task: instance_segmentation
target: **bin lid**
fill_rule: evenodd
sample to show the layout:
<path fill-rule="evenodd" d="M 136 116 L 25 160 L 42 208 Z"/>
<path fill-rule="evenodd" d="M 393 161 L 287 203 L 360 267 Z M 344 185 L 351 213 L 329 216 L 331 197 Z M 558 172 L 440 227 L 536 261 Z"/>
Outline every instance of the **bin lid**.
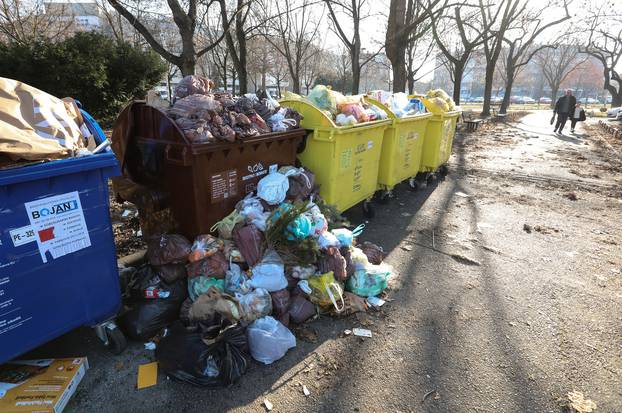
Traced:
<path fill-rule="evenodd" d="M 105 152 L 78 158 L 70 158 L 39 163 L 31 165 L 22 166 L 18 166 L 6 169 L 0 171 L 0 186 L 17 184 L 35 180 L 45 179 L 58 176 L 83 172 L 95 169 L 114 168 L 112 173 L 107 176 L 118 175 L 118 163 L 113 152 Z"/>

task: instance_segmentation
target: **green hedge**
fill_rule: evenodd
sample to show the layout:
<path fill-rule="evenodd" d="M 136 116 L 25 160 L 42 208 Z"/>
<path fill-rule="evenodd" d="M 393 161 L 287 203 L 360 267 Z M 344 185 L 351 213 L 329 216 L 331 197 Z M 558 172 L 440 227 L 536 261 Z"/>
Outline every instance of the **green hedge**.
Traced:
<path fill-rule="evenodd" d="M 47 42 L 30 45 L 0 44 L 0 76 L 19 80 L 60 98 L 69 96 L 79 100 L 85 109 L 98 120 L 107 123 L 113 121 L 123 105 L 134 97 L 142 97 L 163 78 L 166 68 L 160 57 L 151 50 L 144 50 L 125 43 L 121 43 L 101 34 L 91 32 L 78 34 L 59 42 Z"/>

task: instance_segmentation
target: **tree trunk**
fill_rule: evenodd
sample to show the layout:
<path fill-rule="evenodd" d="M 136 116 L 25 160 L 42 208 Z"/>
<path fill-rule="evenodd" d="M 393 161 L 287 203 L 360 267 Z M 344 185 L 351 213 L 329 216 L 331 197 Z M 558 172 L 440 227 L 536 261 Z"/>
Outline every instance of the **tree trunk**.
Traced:
<path fill-rule="evenodd" d="M 404 27 L 405 23 L 406 9 L 406 0 L 391 0 L 389 14 L 387 29 L 385 39 L 385 50 L 387 57 L 391 63 L 393 75 L 393 92 L 404 92 L 406 87 L 406 61 L 405 57 L 408 44 L 407 40 L 400 33 Z"/>
<path fill-rule="evenodd" d="M 507 110 L 510 104 L 510 98 L 514 80 L 512 76 L 510 79 L 509 77 L 506 83 L 505 92 L 499 112 L 503 114 L 507 113 Z"/>
<path fill-rule="evenodd" d="M 296 72 L 296 74 L 292 73 L 292 81 L 293 85 L 292 86 L 293 92 L 297 94 L 301 94 L 300 85 L 300 81 L 299 76 Z"/>
<path fill-rule="evenodd" d="M 461 62 L 458 62 L 453 65 L 454 67 L 453 73 L 454 81 L 453 95 L 453 99 L 456 105 L 460 105 L 461 86 L 464 69 L 465 64 Z"/>
<path fill-rule="evenodd" d="M 391 60 L 393 76 L 393 93 L 404 92 L 406 89 L 406 84 L 407 80 L 405 62 L 405 48 L 402 48 L 402 52 L 400 56 L 395 56 L 394 59 L 389 59 Z"/>
<path fill-rule="evenodd" d="M 190 75 L 194 75 L 195 73 L 196 58 L 194 56 L 194 52 L 192 56 L 182 56 L 182 62 L 179 66 L 180 69 L 183 77 Z"/>
<path fill-rule="evenodd" d="M 483 108 L 481 114 L 482 117 L 490 116 L 491 98 L 495 65 L 488 62 L 486 68 L 485 86 L 484 93 L 484 97 Z M 496 63 L 496 59 L 494 59 L 494 63 Z"/>
<path fill-rule="evenodd" d="M 507 113 L 507 110 L 509 106 L 511 93 L 515 76 L 515 68 L 509 64 L 506 69 L 506 79 L 504 97 L 499 112 L 503 114 Z"/>
<path fill-rule="evenodd" d="M 361 67 L 359 66 L 360 58 L 360 44 L 357 49 L 357 46 L 355 46 L 353 51 L 351 51 L 351 57 L 352 79 L 352 84 L 351 91 L 352 95 L 357 95 L 359 92 L 360 83 Z"/>
<path fill-rule="evenodd" d="M 556 85 L 551 87 L 551 107 L 554 107 L 555 104 L 557 99 L 557 95 L 559 90 L 559 84 Z"/>

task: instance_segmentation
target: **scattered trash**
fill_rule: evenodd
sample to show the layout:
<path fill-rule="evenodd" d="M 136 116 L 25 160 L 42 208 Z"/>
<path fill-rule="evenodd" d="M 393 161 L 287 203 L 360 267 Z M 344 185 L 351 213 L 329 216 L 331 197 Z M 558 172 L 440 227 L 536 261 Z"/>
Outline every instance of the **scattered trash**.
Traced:
<path fill-rule="evenodd" d="M 453 253 L 455 254 L 450 254 L 451 257 L 458 262 L 465 265 L 475 266 L 479 266 L 482 264 L 481 263 L 471 258 L 467 257 L 463 255 L 457 254 Z"/>
<path fill-rule="evenodd" d="M 371 338 L 372 337 L 372 333 L 370 330 L 366 329 L 357 328 L 353 328 L 352 331 L 352 332 L 355 336 Z"/>
<path fill-rule="evenodd" d="M 578 198 L 575 192 L 566 192 L 568 193 L 564 193 L 563 196 L 564 197 L 572 201 L 577 201 L 578 199 Z"/>
<path fill-rule="evenodd" d="M 263 403 L 265 407 L 268 411 L 272 411 L 274 406 L 273 405 L 268 399 L 264 399 Z"/>
<path fill-rule="evenodd" d="M 585 399 L 583 393 L 578 391 L 572 391 L 567 394 L 568 400 L 568 407 L 571 413 L 589 413 L 594 412 L 597 408 L 597 404 L 589 399 Z"/>
<path fill-rule="evenodd" d="M 156 344 L 153 342 L 152 341 L 144 343 L 144 348 L 147 350 L 155 350 L 156 348 Z"/>
<path fill-rule="evenodd" d="M 306 385 L 303 385 L 302 388 L 303 393 L 306 397 L 310 396 L 311 393 L 310 392 Z"/>
<path fill-rule="evenodd" d="M 348 329 L 346 329 L 345 331 L 344 329 L 344 334 L 347 336 L 352 334 L 352 330 Z"/>
<path fill-rule="evenodd" d="M 383 306 L 386 302 L 386 301 L 378 297 L 374 296 L 370 296 L 366 300 L 368 304 L 374 307 L 379 307 Z"/>
<path fill-rule="evenodd" d="M 48 412 L 61 413 L 79 385 L 89 367 L 87 358 L 79 358 L 56 359 L 22 360 L 18 362 L 8 362 L 0 366 L 0 412 Z M 32 400 L 37 406 L 26 404 Z"/>
<path fill-rule="evenodd" d="M 471 195 L 469 195 L 463 192 L 456 192 L 455 195 L 460 197 L 467 198 Z"/>
<path fill-rule="evenodd" d="M 411 251 L 413 250 L 413 246 L 408 244 L 401 246 L 402 249 L 407 251 Z"/>
<path fill-rule="evenodd" d="M 421 403 L 424 403 L 427 398 L 433 394 L 437 393 L 436 392 L 436 390 L 432 390 L 430 391 L 425 394 L 424 395 L 421 401 Z"/>
<path fill-rule="evenodd" d="M 153 362 L 151 363 L 139 365 L 138 372 L 137 385 L 137 389 L 141 389 L 153 386 L 157 384 L 157 376 L 158 362 Z"/>

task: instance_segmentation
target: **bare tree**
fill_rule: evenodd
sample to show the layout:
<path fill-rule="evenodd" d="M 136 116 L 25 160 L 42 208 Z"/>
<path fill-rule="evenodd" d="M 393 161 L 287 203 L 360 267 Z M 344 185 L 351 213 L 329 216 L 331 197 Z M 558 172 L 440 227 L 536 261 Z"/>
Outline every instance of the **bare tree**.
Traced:
<path fill-rule="evenodd" d="M 390 0 L 387 30 L 385 38 L 385 52 L 392 65 L 393 75 L 393 92 L 403 92 L 406 88 L 407 79 L 406 70 L 406 53 L 409 43 L 413 41 L 418 37 L 424 36 L 430 29 L 430 18 L 442 12 L 445 8 L 450 6 L 449 0 Z"/>
<path fill-rule="evenodd" d="M 571 17 L 568 10 L 569 0 L 563 0 L 560 5 L 557 1 L 553 0 L 541 7 L 523 11 L 524 15 L 519 20 L 523 23 L 514 28 L 510 28 L 506 33 L 503 39 L 507 46 L 507 51 L 504 62 L 505 70 L 505 92 L 499 113 L 506 113 L 510 103 L 510 97 L 514 81 L 518 72 L 530 62 L 535 54 L 541 50 L 550 46 L 546 44 L 534 46 L 535 40 L 539 37 L 547 30 L 562 23 Z M 564 14 L 557 18 L 549 19 L 549 15 L 560 16 L 554 12 L 556 6 L 563 8 Z"/>
<path fill-rule="evenodd" d="M 485 42 L 489 31 L 490 20 L 484 25 L 480 17 L 481 11 L 464 7 L 456 7 L 447 10 L 450 12 L 440 14 L 432 17 L 432 30 L 435 41 L 446 61 L 453 83 L 453 100 L 459 105 L 462 80 L 466 66 L 474 50 Z"/>
<path fill-rule="evenodd" d="M 43 3 L 18 0 L 0 0 L 0 40 L 3 36 L 8 42 L 24 45 L 28 45 L 43 40 L 58 39 L 64 37 L 65 34 L 70 32 L 74 23 L 73 14 L 72 10 L 68 8 L 66 4 L 59 4 L 53 5 L 53 10 L 46 10 Z"/>
<path fill-rule="evenodd" d="M 487 32 L 483 44 L 483 49 L 486 60 L 486 69 L 483 110 L 481 116 L 490 116 L 490 106 L 496 65 L 503 46 L 503 40 L 508 30 L 518 23 L 519 16 L 523 14 L 528 4 L 528 0 L 479 0 L 480 16 L 482 27 L 487 28 Z"/>
<path fill-rule="evenodd" d="M 614 10 L 614 6 L 609 9 L 604 9 L 609 5 L 605 5 L 596 11 L 590 20 L 590 35 L 587 46 L 582 47 L 581 50 L 597 59 L 603 65 L 604 83 L 604 88 L 612 95 L 612 106 L 622 106 L 622 73 L 619 66 L 622 58 L 622 12 Z"/>
<path fill-rule="evenodd" d="M 217 3 L 221 12 L 225 5 L 224 0 L 210 0 L 201 4 L 195 0 L 189 0 L 183 4 L 176 0 L 165 0 L 179 35 L 181 47 L 179 51 L 167 48 L 149 28 L 145 21 L 148 17 L 146 13 L 140 14 L 133 4 L 129 4 L 122 0 L 108 0 L 111 6 L 133 26 L 143 37 L 153 50 L 159 54 L 167 61 L 178 66 L 184 76 L 195 73 L 195 66 L 198 58 L 216 47 L 228 31 L 232 20 L 237 14 L 237 9 L 232 16 L 222 20 L 216 31 L 210 30 L 210 25 L 206 24 L 208 20 L 211 7 Z M 157 8 L 158 4 L 149 4 Z"/>
<path fill-rule="evenodd" d="M 270 57 L 270 64 L 269 68 L 268 73 L 272 78 L 276 84 L 277 92 L 278 96 L 282 96 L 282 90 L 283 84 L 287 79 L 289 72 L 287 63 L 285 57 L 280 53 L 273 49 L 269 55 Z"/>
<path fill-rule="evenodd" d="M 579 52 L 579 47 L 575 44 L 562 44 L 540 50 L 535 56 L 535 60 L 541 69 L 544 77 L 551 90 L 551 96 L 552 104 L 554 104 L 561 84 L 574 70 L 586 60 L 585 56 L 582 57 Z"/>
<path fill-rule="evenodd" d="M 407 85 L 409 93 L 414 93 L 415 83 L 421 79 L 421 76 L 417 76 L 421 70 L 429 61 L 430 57 L 432 57 L 435 50 L 435 45 L 431 35 L 421 35 L 415 34 L 409 41 L 406 51 L 406 69 Z"/>
<path fill-rule="evenodd" d="M 275 13 L 271 13 L 270 2 L 261 5 L 267 14 L 272 16 L 262 29 L 264 37 L 278 52 L 282 54 L 286 61 L 294 92 L 300 94 L 301 77 L 305 66 L 313 56 L 314 50 L 313 45 L 318 36 L 323 13 L 314 13 L 312 0 L 281 0 L 273 3 Z"/>
<path fill-rule="evenodd" d="M 351 94 L 359 94 L 361 71 L 363 67 L 378 55 L 382 47 L 373 53 L 367 53 L 362 59 L 361 52 L 361 46 L 360 27 L 367 20 L 374 15 L 369 12 L 370 6 L 367 0 L 323 0 L 327 6 L 332 29 L 348 52 L 351 60 L 350 65 L 352 69 L 352 81 Z M 350 35 L 346 24 L 351 25 L 352 29 Z"/>

